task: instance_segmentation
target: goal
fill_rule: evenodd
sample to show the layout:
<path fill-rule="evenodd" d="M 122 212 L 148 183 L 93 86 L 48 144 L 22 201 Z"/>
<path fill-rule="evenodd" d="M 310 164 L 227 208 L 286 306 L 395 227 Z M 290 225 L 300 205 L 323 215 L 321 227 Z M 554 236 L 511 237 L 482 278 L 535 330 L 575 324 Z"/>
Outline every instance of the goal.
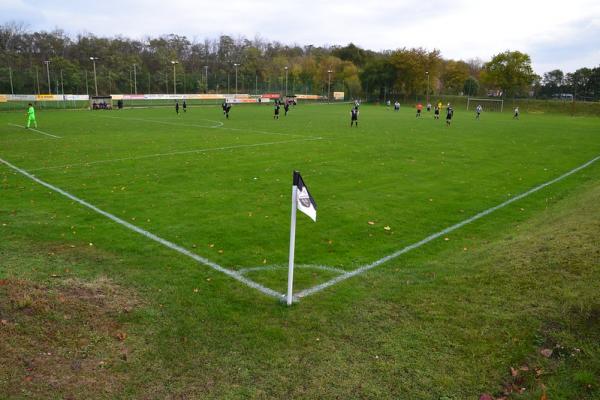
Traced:
<path fill-rule="evenodd" d="M 503 112 L 503 99 L 474 98 L 467 98 L 467 110 L 472 109 L 476 109 L 477 105 L 481 105 L 484 111 L 494 111 Z"/>

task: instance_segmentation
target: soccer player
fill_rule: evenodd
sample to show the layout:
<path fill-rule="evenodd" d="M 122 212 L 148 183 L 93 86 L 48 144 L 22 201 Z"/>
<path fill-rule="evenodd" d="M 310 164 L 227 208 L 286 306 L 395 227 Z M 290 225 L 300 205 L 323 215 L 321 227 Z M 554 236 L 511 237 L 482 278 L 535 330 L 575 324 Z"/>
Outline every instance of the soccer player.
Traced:
<path fill-rule="evenodd" d="M 278 101 L 275 102 L 274 110 L 274 114 L 273 119 L 279 119 L 280 105 Z"/>
<path fill-rule="evenodd" d="M 389 108 L 391 103 L 390 99 L 389 101 L 388 99 L 386 102 L 387 107 Z"/>
<path fill-rule="evenodd" d="M 479 104 L 476 108 L 476 119 L 478 120 L 480 119 L 480 115 L 482 111 L 482 106 Z"/>
<path fill-rule="evenodd" d="M 178 116 L 179 114 L 179 105 L 178 101 L 176 101 L 175 106 L 175 110 L 177 114 Z"/>
<path fill-rule="evenodd" d="M 395 111 L 399 111 L 400 107 L 400 104 L 397 100 L 394 104 L 394 109 Z"/>
<path fill-rule="evenodd" d="M 435 105 L 434 110 L 434 119 L 438 120 L 440 116 L 440 109 L 439 105 Z"/>
<path fill-rule="evenodd" d="M 441 101 L 438 101 L 438 108 L 440 111 L 440 113 L 443 107 L 443 105 Z"/>
<path fill-rule="evenodd" d="M 519 119 L 519 107 L 515 107 L 514 112 L 513 119 Z"/>
<path fill-rule="evenodd" d="M 416 115 L 417 119 L 419 117 L 421 117 L 421 113 L 423 108 L 423 105 L 420 103 L 418 103 L 416 107 L 417 112 Z"/>
<path fill-rule="evenodd" d="M 37 123 L 35 114 L 35 110 L 32 104 L 33 103 L 29 103 L 27 112 L 28 118 L 26 126 L 27 130 L 28 129 L 33 121 L 33 125 L 34 123 L 35 128 L 37 128 Z"/>
<path fill-rule="evenodd" d="M 223 115 L 227 114 L 226 113 L 227 104 L 227 100 L 224 100 L 224 102 L 222 104 Z"/>
<path fill-rule="evenodd" d="M 449 102 L 447 106 L 446 124 L 448 126 L 450 126 L 451 120 L 453 116 L 453 109 L 450 104 Z"/>
<path fill-rule="evenodd" d="M 430 112 L 432 107 L 431 103 L 429 101 L 427 104 L 427 111 Z"/>
<path fill-rule="evenodd" d="M 187 110 L 187 106 L 186 101 L 184 98 L 182 106 L 183 110 L 183 111 L 185 114 Z"/>
<path fill-rule="evenodd" d="M 355 109 L 358 109 L 360 104 L 359 100 L 357 98 L 355 101 Z"/>
<path fill-rule="evenodd" d="M 287 100 L 284 105 L 284 109 L 285 113 L 284 116 L 285 114 L 286 118 L 289 110 L 289 103 Z"/>
<path fill-rule="evenodd" d="M 229 119 L 229 113 L 231 109 L 231 107 L 232 107 L 230 103 L 226 102 L 225 105 L 225 113 L 226 119 Z"/>
<path fill-rule="evenodd" d="M 351 110 L 351 127 L 355 124 L 357 128 L 358 126 L 358 119 L 359 111 L 356 107 Z"/>

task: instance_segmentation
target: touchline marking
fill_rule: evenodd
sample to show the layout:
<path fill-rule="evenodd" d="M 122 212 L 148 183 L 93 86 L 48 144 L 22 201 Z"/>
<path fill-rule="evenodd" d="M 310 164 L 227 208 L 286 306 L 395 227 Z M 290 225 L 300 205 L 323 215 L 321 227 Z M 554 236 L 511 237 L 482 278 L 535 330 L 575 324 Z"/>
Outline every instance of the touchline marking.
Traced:
<path fill-rule="evenodd" d="M 44 167 L 29 169 L 29 172 L 44 170 L 58 169 L 81 166 L 86 166 L 96 164 L 124 161 L 135 160 L 159 157 L 177 155 L 199 153 L 244 148 L 248 148 L 290 143 L 304 141 L 309 141 L 320 140 L 323 138 L 317 138 L 298 139 L 285 141 L 271 142 L 243 145 L 228 146 L 213 148 L 180 151 L 165 153 L 159 153 L 141 156 L 120 158 L 94 161 L 79 163 L 68 164 L 57 166 Z"/>
<path fill-rule="evenodd" d="M 8 125 L 19 128 L 36 132 L 50 137 L 58 139 L 63 138 L 60 136 L 58 136 L 50 134 L 34 128 L 26 128 L 20 125 L 15 124 L 11 123 L 8 123 Z"/>
<path fill-rule="evenodd" d="M 548 181 L 506 201 L 481 212 L 463 221 L 446 228 L 404 248 L 382 258 L 372 263 L 363 266 L 308 289 L 303 290 L 294 295 L 294 299 L 299 299 L 316 293 L 345 280 L 364 273 L 404 254 L 412 250 L 422 246 L 444 235 L 449 233 L 490 214 L 497 210 L 532 194 L 588 167 L 600 159 L 600 155 L 552 180 Z"/>
<path fill-rule="evenodd" d="M 152 233 L 132 224 L 89 203 L 65 191 L 42 180 L 1 158 L 0 162 L 17 172 L 45 187 L 58 193 L 84 206 L 125 227 L 131 230 L 182 254 L 196 261 L 228 276 L 266 295 L 279 299 L 284 298 L 283 294 L 261 285 L 243 276 L 237 272 L 223 267 L 176 244 L 162 238 Z"/>

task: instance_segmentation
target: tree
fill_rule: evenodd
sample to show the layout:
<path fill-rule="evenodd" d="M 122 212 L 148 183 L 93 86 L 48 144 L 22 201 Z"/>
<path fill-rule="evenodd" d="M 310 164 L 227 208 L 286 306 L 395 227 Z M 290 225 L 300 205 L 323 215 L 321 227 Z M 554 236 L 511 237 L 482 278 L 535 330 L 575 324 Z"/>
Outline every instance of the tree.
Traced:
<path fill-rule="evenodd" d="M 469 65 L 462 61 L 447 60 L 444 65 L 441 79 L 443 87 L 446 93 L 459 94 L 464 90 L 464 85 L 469 76 Z"/>
<path fill-rule="evenodd" d="M 478 81 L 472 76 L 469 76 L 465 81 L 463 86 L 463 90 L 466 95 L 470 96 L 474 96 L 478 94 L 480 86 Z"/>
<path fill-rule="evenodd" d="M 564 73 L 559 69 L 557 69 L 552 71 L 544 73 L 542 83 L 540 94 L 550 97 L 557 94 L 561 93 L 564 82 Z"/>
<path fill-rule="evenodd" d="M 390 57 L 390 62 L 395 70 L 395 78 L 394 89 L 399 93 L 405 96 L 425 93 L 427 84 L 427 71 L 431 79 L 435 79 L 438 77 L 441 64 L 441 59 L 439 50 L 428 51 L 422 48 L 415 48 L 408 50 L 404 48 L 394 51 Z"/>
<path fill-rule="evenodd" d="M 531 65 L 531 60 L 529 55 L 518 51 L 506 51 L 496 55 L 492 59 L 492 60 L 484 64 L 484 68 L 481 77 L 483 82 L 492 87 L 500 90 L 507 96 L 523 95 L 527 92 L 533 81 L 534 75 Z"/>

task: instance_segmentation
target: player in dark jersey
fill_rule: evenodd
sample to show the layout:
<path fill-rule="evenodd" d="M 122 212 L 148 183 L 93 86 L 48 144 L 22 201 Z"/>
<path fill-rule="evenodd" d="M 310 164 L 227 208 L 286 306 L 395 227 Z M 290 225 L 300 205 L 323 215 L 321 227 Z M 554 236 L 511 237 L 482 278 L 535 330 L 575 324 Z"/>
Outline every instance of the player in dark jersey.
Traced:
<path fill-rule="evenodd" d="M 434 119 L 439 119 L 440 115 L 440 109 L 438 105 L 436 104 L 434 107 Z"/>
<path fill-rule="evenodd" d="M 175 110 L 177 115 L 179 115 L 179 105 L 178 101 L 176 101 L 175 106 Z"/>
<path fill-rule="evenodd" d="M 454 111 L 450 104 L 451 103 L 448 103 L 447 110 L 446 121 L 446 125 L 449 126 L 450 126 L 451 120 L 453 116 L 453 111 Z"/>
<path fill-rule="evenodd" d="M 184 99 L 182 104 L 183 112 L 186 113 L 187 111 L 187 107 L 186 100 Z"/>
<path fill-rule="evenodd" d="M 279 119 L 280 105 L 278 101 L 275 102 L 274 110 L 274 114 L 273 119 Z"/>
<path fill-rule="evenodd" d="M 284 108 L 285 114 L 283 115 L 287 116 L 289 109 L 290 104 L 289 103 L 287 100 L 284 105 Z"/>
<path fill-rule="evenodd" d="M 352 127 L 354 123 L 358 128 L 358 119 L 359 111 L 356 107 L 351 110 L 351 124 L 350 126 Z"/>
<path fill-rule="evenodd" d="M 229 113 L 231 109 L 231 104 L 227 102 L 225 108 L 225 113 L 226 119 L 229 119 Z"/>
<path fill-rule="evenodd" d="M 227 114 L 226 113 L 227 104 L 227 100 L 225 100 L 222 104 L 223 115 Z"/>

